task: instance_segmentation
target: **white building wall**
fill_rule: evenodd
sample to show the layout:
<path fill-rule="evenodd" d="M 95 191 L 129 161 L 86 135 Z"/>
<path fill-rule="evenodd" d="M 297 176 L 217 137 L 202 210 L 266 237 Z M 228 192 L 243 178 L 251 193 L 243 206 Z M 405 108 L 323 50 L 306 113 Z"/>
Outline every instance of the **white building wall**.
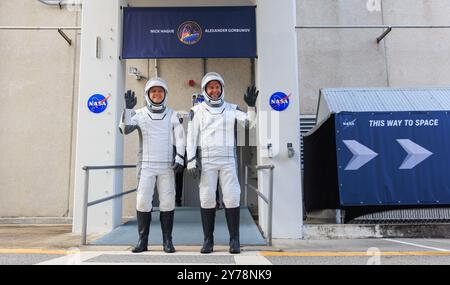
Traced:
<path fill-rule="evenodd" d="M 119 165 L 123 163 L 123 139 L 118 129 L 120 115 L 124 105 L 123 100 L 123 95 L 125 88 L 125 64 L 120 58 L 121 53 L 122 17 L 121 7 L 127 3 L 121 0 L 99 0 L 95 1 L 85 1 L 83 8 L 80 66 L 80 90 L 78 100 L 77 140 L 76 147 L 74 207 L 73 232 L 81 233 L 83 211 L 85 184 L 85 173 L 81 167 L 96 165 Z M 101 232 L 111 230 L 121 223 L 122 203 L 118 198 L 89 208 L 88 232 Z M 90 172 L 89 195 L 88 201 L 94 200 L 122 192 L 122 170 L 94 170 Z M 103 113 L 97 114 L 91 112 L 87 107 L 87 103 L 90 96 L 99 93 L 109 98 L 107 108 Z"/>
<path fill-rule="evenodd" d="M 0 29 L 0 118 L 3 122 L 0 129 L 0 217 L 67 217 L 72 204 L 73 177 L 72 176 L 74 139 L 76 130 L 76 119 L 78 84 L 79 31 L 64 31 L 73 40 L 70 46 L 56 31 L 32 30 L 16 30 Z M 12 1 L 0 1 L 0 26 L 65 27 L 71 27 L 80 25 L 80 12 L 48 6 L 33 0 L 16 0 Z"/>
<path fill-rule="evenodd" d="M 381 29 L 298 29 L 299 84 L 302 101 L 301 114 L 316 114 L 319 88 L 356 87 L 397 87 L 420 86 L 448 86 L 450 82 L 450 29 L 395 29 L 378 45 L 375 39 L 385 31 Z M 297 26 L 346 25 L 450 25 L 450 2 L 446 0 L 411 0 L 405 1 L 387 0 L 297 0 Z"/>
<path fill-rule="evenodd" d="M 78 111 L 85 112 L 86 97 L 78 97 L 78 76 L 86 73 L 79 69 L 80 33 L 67 31 L 74 43 L 70 47 L 56 31 L 0 31 L 0 53 L 2 57 L 0 68 L 0 117 L 5 123 L 0 129 L 0 217 L 72 216 L 73 194 L 75 169 L 81 165 L 75 166 L 76 131 Z M 384 30 L 297 30 L 298 83 L 299 87 L 297 103 L 303 114 L 315 114 L 319 88 L 334 87 L 428 86 L 448 85 L 450 81 L 450 29 L 434 30 L 394 30 L 378 45 L 375 40 Z M 293 25 L 369 25 L 373 24 L 422 25 L 449 25 L 450 3 L 445 0 L 410 0 L 406 1 L 384 0 L 376 4 L 378 0 L 297 0 L 294 7 L 284 8 L 279 15 L 290 15 L 289 11 L 296 12 L 296 23 L 287 24 L 287 30 Z M 81 12 L 50 7 L 33 0 L 0 1 L 0 26 L 81 26 Z M 187 86 L 187 80 L 200 81 L 203 69 L 201 60 L 160 60 L 160 75 L 168 79 L 172 93 L 170 104 L 176 109 L 188 109 L 190 101 L 186 99 L 195 89 Z M 250 83 L 249 62 L 245 60 L 210 60 L 208 71 L 215 70 L 224 73 L 227 84 L 227 99 L 246 108 L 241 98 L 243 89 Z M 261 99 L 276 88 L 291 84 L 279 79 L 278 63 L 266 59 L 263 50 L 257 62 L 258 70 L 257 83 L 262 91 Z M 197 0 L 188 2 L 191 6 L 224 5 L 258 5 L 257 13 L 263 15 L 266 1 L 212 1 Z M 132 135 L 124 139 L 124 163 L 136 163 L 137 137 Z M 114 87 L 109 79 L 103 79 L 105 83 L 87 87 L 79 93 L 87 97 L 93 89 L 118 90 L 111 108 L 121 105 L 120 88 Z M 86 164 L 102 164 L 116 161 L 105 153 L 106 146 L 91 148 L 92 154 Z M 186 6 L 186 1 L 158 1 L 134 0 L 129 2 L 134 6 Z M 129 60 L 127 66 L 136 66 L 144 73 L 154 75 L 153 62 Z M 115 191 L 113 179 L 107 178 L 109 182 L 100 186 L 100 192 L 90 198 L 104 196 Z M 125 75 L 125 89 L 142 90 L 145 81 L 139 82 Z M 126 170 L 123 187 L 130 190 L 135 184 L 134 170 Z M 125 198 L 123 215 L 134 215 L 134 196 Z M 259 32 L 270 32 L 272 27 L 267 27 L 274 15 L 266 10 L 268 23 L 258 23 Z M 116 117 L 111 113 L 112 121 L 106 122 L 112 135 L 116 136 Z M 108 25 L 97 16 L 94 27 L 99 29 Z M 286 156 L 285 139 L 280 142 L 280 156 Z M 280 45 L 273 53 L 276 57 L 286 46 Z M 270 161 L 261 158 L 259 163 L 265 164 Z M 108 48 L 108 40 L 106 36 L 104 48 Z M 109 147 L 116 150 L 116 144 L 112 143 Z M 92 53 L 92 41 L 87 49 Z M 262 75 L 267 71 L 273 76 Z M 285 24 L 276 22 L 275 27 Z M 294 134 L 295 123 L 290 131 Z M 99 211 L 104 216 L 106 211 Z M 110 33 L 106 30 L 102 34 Z"/>
<path fill-rule="evenodd" d="M 302 210 L 300 164 L 300 148 L 299 119 L 301 102 L 298 89 L 297 41 L 295 27 L 296 20 L 295 7 L 295 0 L 284 0 L 272 1 L 262 0 L 258 2 L 257 18 L 258 38 L 257 83 L 260 89 L 260 97 L 258 101 L 258 165 L 274 165 L 273 210 L 273 238 L 301 238 Z M 269 105 L 269 97 L 276 92 L 283 92 L 291 95 L 289 108 L 282 112 L 273 111 Z M 268 171 L 258 173 L 258 189 L 268 197 L 269 187 Z M 267 233 L 268 212 L 265 205 L 261 199 L 259 205 L 261 227 Z M 289 158 L 287 144 L 291 143 L 296 152 L 294 157 Z M 268 157 L 267 146 L 270 142 L 273 146 L 273 158 Z"/>

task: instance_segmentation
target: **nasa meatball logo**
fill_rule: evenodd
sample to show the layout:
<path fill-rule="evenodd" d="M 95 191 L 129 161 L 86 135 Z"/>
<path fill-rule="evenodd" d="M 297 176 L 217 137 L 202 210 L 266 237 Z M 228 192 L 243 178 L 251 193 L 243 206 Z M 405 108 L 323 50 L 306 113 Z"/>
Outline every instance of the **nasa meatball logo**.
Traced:
<path fill-rule="evenodd" d="M 202 29 L 199 24 L 193 21 L 188 21 L 181 24 L 178 29 L 177 35 L 179 40 L 183 43 L 187 45 L 193 45 L 197 43 L 201 40 L 203 34 Z"/>
<path fill-rule="evenodd" d="M 345 128 L 347 128 L 354 127 L 356 124 L 356 120 L 358 119 L 354 119 L 352 120 L 346 120 L 342 123 Z"/>
<path fill-rule="evenodd" d="M 278 111 L 283 111 L 287 109 L 290 103 L 289 98 L 292 94 L 293 93 L 289 93 L 288 95 L 282 92 L 276 92 L 270 97 L 269 102 L 269 103 L 273 110 Z"/>
<path fill-rule="evenodd" d="M 109 96 L 106 98 L 101 94 L 94 94 L 88 99 L 87 106 L 91 112 L 96 113 L 101 113 L 107 109 Z"/>

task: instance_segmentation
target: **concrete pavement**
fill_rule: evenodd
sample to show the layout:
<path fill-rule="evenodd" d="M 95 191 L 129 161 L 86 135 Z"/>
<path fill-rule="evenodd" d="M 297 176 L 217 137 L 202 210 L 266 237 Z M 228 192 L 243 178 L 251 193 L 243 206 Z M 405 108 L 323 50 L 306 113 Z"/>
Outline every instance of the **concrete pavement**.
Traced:
<path fill-rule="evenodd" d="M 323 265 L 336 264 L 340 265 L 355 264 L 361 265 L 440 264 L 450 264 L 450 239 L 351 239 L 329 240 L 273 240 L 273 247 L 259 246 L 244 246 L 242 254 L 238 255 L 229 255 L 227 246 L 216 246 L 214 254 L 204 255 L 199 253 L 200 246 L 185 246 L 175 245 L 178 251 L 174 254 L 167 254 L 163 252 L 161 246 L 151 246 L 148 252 L 140 254 L 130 254 L 130 246 L 79 246 L 79 236 L 71 233 L 71 227 L 67 225 L 59 226 L 52 225 L 44 226 L 0 226 L 0 265 L 17 264 L 56 264 L 73 265 L 84 264 L 88 265 L 109 264 L 185 265 L 195 264 L 218 265 L 308 265 L 316 264 Z"/>
<path fill-rule="evenodd" d="M 177 246 L 177 252 L 173 254 L 167 254 L 162 251 L 160 246 L 153 246 L 149 248 L 149 252 L 138 254 L 132 254 L 129 247 L 125 248 L 98 248 L 91 247 L 73 248 L 65 250 L 45 249 L 0 249 L 0 264 L 80 265 L 132 265 L 136 264 L 155 265 L 417 265 L 450 264 L 450 240 L 393 240 L 372 239 L 368 240 L 351 240 L 337 241 L 333 240 L 303 243 L 301 247 L 280 249 L 276 248 L 259 249 L 250 247 L 246 247 L 240 255 L 230 255 L 225 247 L 216 247 L 214 254 L 204 255 L 199 253 L 199 247 L 192 247 Z"/>

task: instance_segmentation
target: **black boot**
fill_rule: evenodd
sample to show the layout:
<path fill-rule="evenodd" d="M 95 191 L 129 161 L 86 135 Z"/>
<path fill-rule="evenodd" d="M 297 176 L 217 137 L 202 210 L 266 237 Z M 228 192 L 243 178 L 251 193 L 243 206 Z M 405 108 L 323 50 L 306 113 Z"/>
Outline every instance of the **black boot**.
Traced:
<path fill-rule="evenodd" d="M 151 212 L 143 212 L 137 211 L 137 218 L 138 228 L 139 240 L 135 248 L 131 249 L 133 253 L 139 253 L 149 250 L 147 249 L 148 245 L 148 239 L 151 220 Z"/>
<path fill-rule="evenodd" d="M 213 237 L 214 229 L 215 217 L 216 213 L 216 209 L 215 208 L 209 209 L 201 208 L 201 215 L 204 237 L 204 242 L 200 252 L 203 253 L 209 253 L 213 252 L 214 240 L 214 235 Z"/>
<path fill-rule="evenodd" d="M 230 240 L 229 245 L 230 245 L 229 252 L 233 254 L 241 253 L 240 252 L 239 230 L 240 218 L 240 209 L 241 208 L 238 207 L 234 208 L 227 208 L 226 207 L 225 212 L 227 223 L 228 228 L 230 236 Z"/>
<path fill-rule="evenodd" d="M 175 249 L 172 242 L 172 234 L 174 215 L 174 211 L 170 211 L 166 212 L 160 212 L 160 218 L 161 226 L 163 237 L 163 248 L 164 252 L 169 253 L 174 253 Z"/>

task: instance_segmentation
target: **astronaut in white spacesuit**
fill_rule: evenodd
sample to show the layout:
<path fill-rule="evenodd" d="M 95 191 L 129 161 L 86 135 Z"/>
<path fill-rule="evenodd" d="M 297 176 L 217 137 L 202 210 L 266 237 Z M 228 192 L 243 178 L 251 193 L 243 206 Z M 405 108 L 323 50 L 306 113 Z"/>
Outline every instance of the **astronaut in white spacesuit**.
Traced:
<path fill-rule="evenodd" d="M 163 238 L 163 248 L 166 253 L 176 252 L 172 242 L 172 233 L 175 203 L 175 185 L 174 172 L 183 171 L 185 148 L 185 136 L 181 116 L 171 109 L 167 107 L 168 95 L 167 83 L 162 78 L 152 78 L 146 83 L 144 96 L 147 106 L 136 111 L 132 110 L 137 102 L 134 92 L 130 90 L 125 94 L 126 109 L 124 110 L 119 128 L 123 134 L 128 134 L 137 129 L 139 133 L 140 143 L 139 160 L 140 171 L 137 192 L 137 216 L 139 240 L 132 252 L 136 253 L 147 251 L 149 231 L 151 219 L 152 203 L 155 185 L 157 185 L 159 197 L 160 220 Z"/>
<path fill-rule="evenodd" d="M 248 88 L 244 98 L 248 106 L 248 113 L 240 111 L 237 105 L 231 104 L 224 101 L 225 91 L 224 79 L 217 73 L 212 72 L 205 75 L 202 80 L 201 85 L 204 102 L 193 107 L 190 113 L 190 121 L 188 125 L 187 146 L 187 166 L 188 172 L 195 175 L 199 169 L 201 173 L 199 188 L 201 207 L 201 214 L 204 237 L 201 253 L 209 253 L 213 252 L 214 239 L 213 235 L 215 218 L 217 181 L 220 180 L 228 228 L 230 236 L 229 253 L 240 253 L 239 229 L 240 209 L 240 186 L 237 175 L 235 122 L 248 126 L 254 127 L 256 123 L 256 115 L 255 104 L 259 91 L 254 87 Z"/>

